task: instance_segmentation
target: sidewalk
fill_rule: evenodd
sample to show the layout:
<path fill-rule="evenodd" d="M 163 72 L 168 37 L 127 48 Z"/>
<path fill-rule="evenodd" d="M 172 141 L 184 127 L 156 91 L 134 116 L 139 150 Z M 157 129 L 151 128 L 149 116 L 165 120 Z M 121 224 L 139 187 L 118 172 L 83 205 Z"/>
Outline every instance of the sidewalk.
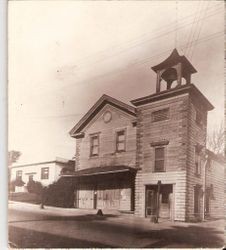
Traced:
<path fill-rule="evenodd" d="M 149 247 L 153 248 L 166 247 L 214 247 L 223 245 L 223 231 L 222 231 L 224 220 L 198 223 L 192 223 L 163 221 L 157 224 L 151 223 L 149 219 L 140 218 L 130 214 L 121 214 L 116 211 L 105 210 L 103 216 L 96 215 L 96 210 L 88 209 L 74 209 L 45 206 L 45 209 L 40 209 L 39 205 L 9 201 L 9 229 L 11 241 L 24 248 L 33 247 L 57 247 L 59 248 L 64 247 L 68 248 L 75 247 L 125 247 L 129 248 L 133 247 Z M 26 241 L 22 240 L 26 238 Z"/>
<path fill-rule="evenodd" d="M 179 226 L 186 227 L 191 226 L 198 227 L 203 226 L 207 227 L 219 224 L 223 220 L 207 221 L 196 223 L 186 222 L 174 221 L 176 222 L 165 220 L 159 220 L 159 223 L 155 223 L 151 222 L 149 218 L 138 217 L 133 214 L 120 213 L 119 211 L 110 210 L 104 209 L 103 212 L 103 216 L 107 221 L 111 221 L 112 223 L 128 225 L 138 227 L 141 229 L 149 228 L 157 230 L 165 229 L 169 229 L 173 226 Z M 49 206 L 45 206 L 42 210 L 39 205 L 21 202 L 13 201 L 9 201 L 9 208 L 13 208 L 18 210 L 29 211 L 44 215 L 60 216 L 64 217 L 77 216 L 90 216 L 100 218 L 100 216 L 96 214 L 98 210 L 90 209 L 66 208 Z"/>

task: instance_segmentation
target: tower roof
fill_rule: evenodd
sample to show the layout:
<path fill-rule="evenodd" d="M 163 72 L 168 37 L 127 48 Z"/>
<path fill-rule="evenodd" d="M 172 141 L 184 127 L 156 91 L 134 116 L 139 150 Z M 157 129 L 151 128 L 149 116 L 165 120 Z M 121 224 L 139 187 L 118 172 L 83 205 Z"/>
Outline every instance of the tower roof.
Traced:
<path fill-rule="evenodd" d="M 159 64 L 155 66 L 152 67 L 152 71 L 153 70 L 157 73 L 158 70 L 166 69 L 172 67 L 174 65 L 179 64 L 177 63 L 182 63 L 183 67 L 183 71 L 184 71 L 188 72 L 192 74 L 197 72 L 197 71 L 185 56 L 180 56 L 176 48 L 172 51 L 172 52 L 169 57 Z"/>

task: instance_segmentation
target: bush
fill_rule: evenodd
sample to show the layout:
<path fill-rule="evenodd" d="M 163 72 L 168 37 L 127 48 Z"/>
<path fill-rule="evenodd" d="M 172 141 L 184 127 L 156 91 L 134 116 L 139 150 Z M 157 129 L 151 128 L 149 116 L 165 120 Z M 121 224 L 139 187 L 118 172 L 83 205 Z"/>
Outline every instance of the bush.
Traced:
<path fill-rule="evenodd" d="M 28 184 L 27 185 L 27 189 L 29 193 L 41 194 L 42 192 L 43 187 L 41 183 L 41 182 L 36 181 L 32 180 L 29 180 Z"/>
<path fill-rule="evenodd" d="M 49 185 L 48 187 L 43 190 L 43 194 L 44 204 L 53 206 L 64 207 L 69 208 L 74 206 L 74 180 L 73 182 L 71 178 L 65 178 L 61 177 L 59 180 Z"/>
<path fill-rule="evenodd" d="M 14 192 L 15 191 L 15 187 L 17 186 L 20 187 L 24 186 L 25 182 L 22 181 L 22 179 L 18 178 L 14 180 L 9 183 L 9 191 Z"/>

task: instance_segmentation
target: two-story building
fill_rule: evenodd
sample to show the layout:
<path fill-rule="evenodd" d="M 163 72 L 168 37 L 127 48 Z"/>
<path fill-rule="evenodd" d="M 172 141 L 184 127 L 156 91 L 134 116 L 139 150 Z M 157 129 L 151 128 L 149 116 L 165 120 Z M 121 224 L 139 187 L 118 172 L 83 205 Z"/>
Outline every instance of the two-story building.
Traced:
<path fill-rule="evenodd" d="M 73 160 L 69 160 L 57 157 L 55 160 L 51 161 L 47 161 L 32 163 L 26 164 L 14 165 L 10 167 L 11 175 L 11 181 L 20 180 L 21 180 L 24 185 L 16 186 L 14 191 L 17 192 L 26 192 L 26 186 L 30 179 L 36 181 L 40 182 L 43 186 L 46 186 L 52 183 L 57 180 L 60 176 L 62 172 L 62 170 L 67 169 L 73 170 L 75 165 L 75 161 Z"/>
<path fill-rule="evenodd" d="M 135 215 L 143 217 L 155 216 L 168 219 L 182 221 L 204 219 L 205 215 L 214 216 L 223 216 L 223 180 L 224 166 L 211 152 L 206 150 L 207 115 L 214 107 L 191 81 L 191 75 L 197 71 L 185 56 L 180 56 L 175 48 L 167 59 L 152 68 L 156 73 L 157 77 L 156 84 L 156 93 L 130 101 L 133 106 L 126 104 L 107 95 L 103 95 L 75 126 L 69 134 L 76 139 L 76 171 L 70 175 L 63 175 L 74 178 L 76 207 L 81 208 L 106 208 L 130 211 L 134 211 Z"/>

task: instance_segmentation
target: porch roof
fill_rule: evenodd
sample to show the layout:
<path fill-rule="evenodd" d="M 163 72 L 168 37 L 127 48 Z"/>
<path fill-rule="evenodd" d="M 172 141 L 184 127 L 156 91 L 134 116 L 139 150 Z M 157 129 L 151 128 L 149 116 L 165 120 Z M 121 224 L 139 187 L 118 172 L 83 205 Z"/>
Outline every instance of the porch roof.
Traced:
<path fill-rule="evenodd" d="M 69 173 L 70 172 L 60 175 L 63 177 L 75 177 L 90 176 L 108 174 L 117 173 L 128 172 L 135 173 L 138 169 L 123 165 L 116 165 L 114 166 L 110 166 L 96 167 L 88 168 L 84 169 Z"/>

